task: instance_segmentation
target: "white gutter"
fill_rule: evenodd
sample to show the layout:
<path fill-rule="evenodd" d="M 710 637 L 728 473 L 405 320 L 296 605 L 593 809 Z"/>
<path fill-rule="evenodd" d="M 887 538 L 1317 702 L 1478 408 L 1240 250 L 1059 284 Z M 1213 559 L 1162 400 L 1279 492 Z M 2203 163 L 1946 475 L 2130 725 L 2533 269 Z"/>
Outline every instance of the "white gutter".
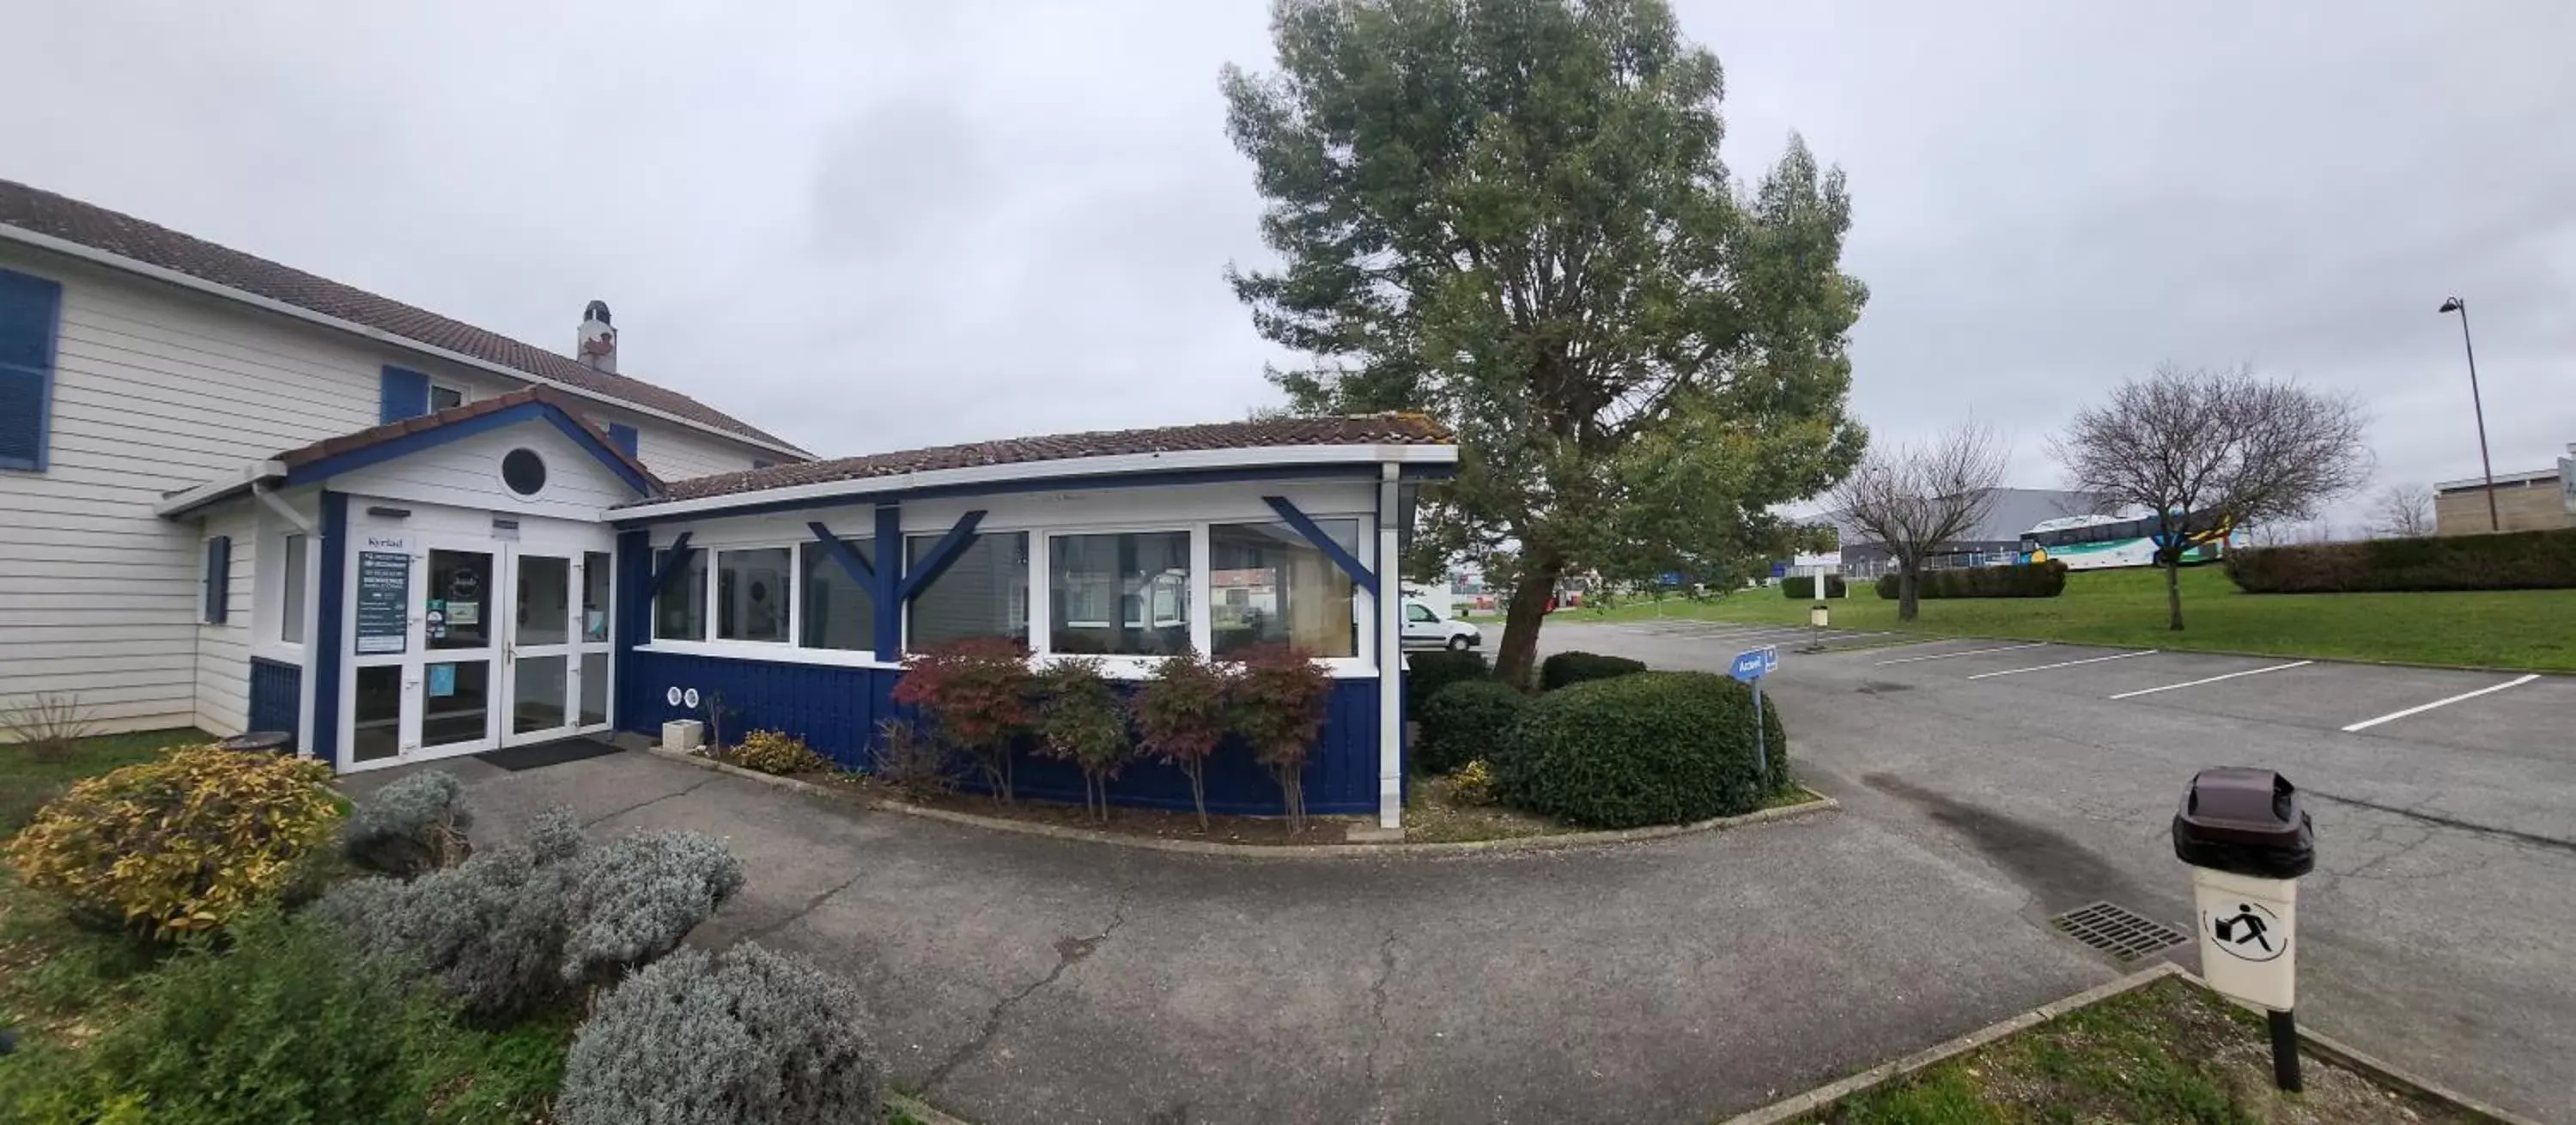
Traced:
<path fill-rule="evenodd" d="M 611 510 L 611 520 L 645 519 L 717 511 L 759 504 L 823 500 L 925 489 L 1102 475 L 1245 468 L 1290 468 L 1360 464 L 1454 464 L 1458 459 L 1457 446 L 1358 444 L 1256 447 L 1130 454 L 962 467 L 789 486 L 645 504 Z"/>
<path fill-rule="evenodd" d="M 0 238 L 20 243 L 257 308 L 300 321 L 367 338 L 392 347 L 523 382 L 532 383 L 744 444 L 811 461 L 814 454 L 785 443 L 771 442 L 505 365 L 441 348 L 389 332 L 70 241 L 7 224 L 0 224 Z"/>
<path fill-rule="evenodd" d="M 283 477 L 287 470 L 282 462 L 273 460 L 248 462 L 229 477 L 223 477 L 165 497 L 156 503 L 154 509 L 156 516 L 167 518 L 224 498 L 235 492 L 256 488 L 257 483 L 271 477 Z"/>

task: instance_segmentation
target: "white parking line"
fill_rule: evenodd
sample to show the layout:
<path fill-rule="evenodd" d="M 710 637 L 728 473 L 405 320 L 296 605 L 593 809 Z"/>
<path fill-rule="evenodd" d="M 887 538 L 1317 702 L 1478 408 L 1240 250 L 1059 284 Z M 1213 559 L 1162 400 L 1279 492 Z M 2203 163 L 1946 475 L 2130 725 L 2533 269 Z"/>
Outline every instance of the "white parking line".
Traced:
<path fill-rule="evenodd" d="M 1999 647 L 1921 656 L 1916 656 L 1877 661 L 1878 665 L 1885 665 L 2005 652 L 2045 646 L 2048 642 L 2036 642 Z"/>
<path fill-rule="evenodd" d="M 2107 699 L 2116 700 L 2190 687 L 2313 664 L 2312 659 L 2292 662 L 2234 672 L 2186 682 L 2110 695 Z"/>
<path fill-rule="evenodd" d="M 2102 662 L 2153 654 L 2161 650 L 2141 650 L 2100 657 L 2075 660 L 2036 666 L 1990 672 L 1973 675 L 1966 678 L 1973 680 Z"/>
<path fill-rule="evenodd" d="M 2538 674 L 2526 674 L 2510 681 L 2397 711 L 2386 715 L 2342 727 L 2343 732 L 2358 732 L 2393 720 L 2410 716 L 2458 702 L 2500 691 L 2539 679 Z"/>

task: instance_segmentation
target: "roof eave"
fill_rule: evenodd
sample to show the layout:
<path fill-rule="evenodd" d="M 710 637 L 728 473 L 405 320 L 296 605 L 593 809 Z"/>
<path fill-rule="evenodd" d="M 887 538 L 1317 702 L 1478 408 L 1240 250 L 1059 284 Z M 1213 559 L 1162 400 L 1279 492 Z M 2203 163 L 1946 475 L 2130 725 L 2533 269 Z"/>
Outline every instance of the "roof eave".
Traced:
<path fill-rule="evenodd" d="M 154 505 L 155 516 L 174 520 L 196 510 L 250 491 L 259 483 L 284 479 L 288 469 L 282 462 L 272 459 L 248 462 L 232 476 L 221 478 L 166 496 Z"/>
<path fill-rule="evenodd" d="M 565 383 L 504 364 L 430 345 L 401 335 L 351 321 L 40 232 L 0 222 L 0 240 L 13 241 L 345 333 L 360 336 L 391 347 L 524 382 L 539 385 L 740 443 L 808 460 L 816 459 L 811 452 L 784 442 L 764 440 L 606 394 Z"/>
<path fill-rule="evenodd" d="M 1456 465 L 1459 448 L 1444 444 L 1370 444 L 1267 446 L 1050 459 L 862 477 L 638 504 L 612 510 L 611 519 L 623 522 L 722 514 L 730 509 L 801 502 L 824 503 L 872 495 L 1065 478 L 1212 470 L 1278 468 L 1285 478 L 1301 468 L 1372 463 L 1430 466 Z"/>

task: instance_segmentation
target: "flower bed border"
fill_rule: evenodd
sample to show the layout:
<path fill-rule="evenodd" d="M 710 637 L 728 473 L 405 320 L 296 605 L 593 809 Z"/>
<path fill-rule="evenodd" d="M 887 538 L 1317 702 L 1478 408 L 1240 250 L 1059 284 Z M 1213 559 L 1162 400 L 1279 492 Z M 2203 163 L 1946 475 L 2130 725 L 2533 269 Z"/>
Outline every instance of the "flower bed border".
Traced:
<path fill-rule="evenodd" d="M 1812 817 L 1839 811 L 1840 802 L 1809 787 L 1799 786 L 1811 799 L 1801 803 L 1684 824 L 1623 830 L 1578 832 L 1477 841 L 1353 843 L 1263 845 L 1164 839 L 1096 831 L 934 808 L 844 791 L 791 777 L 764 774 L 692 754 L 665 749 L 638 736 L 621 736 L 620 743 L 655 756 L 821 798 L 878 810 L 991 830 L 1173 853 L 1271 859 L 1337 859 L 1369 857 L 1515 853 L 1640 842 Z"/>

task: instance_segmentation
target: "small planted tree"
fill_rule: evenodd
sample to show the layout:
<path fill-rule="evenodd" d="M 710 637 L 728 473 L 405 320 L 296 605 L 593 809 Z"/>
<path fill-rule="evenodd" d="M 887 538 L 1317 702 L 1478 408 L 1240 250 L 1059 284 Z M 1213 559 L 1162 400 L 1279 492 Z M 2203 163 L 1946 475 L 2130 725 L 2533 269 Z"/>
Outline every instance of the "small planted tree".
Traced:
<path fill-rule="evenodd" d="M 1303 769 L 1326 717 L 1332 685 L 1326 672 L 1303 652 L 1284 645 L 1261 645 L 1245 653 L 1231 688 L 1229 708 L 1233 729 L 1251 745 L 1259 762 L 1269 768 L 1280 787 L 1292 831 L 1303 831 L 1306 825 L 1302 787 Z"/>
<path fill-rule="evenodd" d="M 1145 751 L 1164 763 L 1179 768 L 1189 781 L 1201 829 L 1208 827 L 1204 795 L 1204 763 L 1222 742 L 1227 729 L 1227 678 L 1223 670 L 1203 658 L 1195 649 L 1184 649 L 1180 654 L 1164 659 L 1154 675 L 1144 682 L 1131 701 L 1131 710 Z"/>
<path fill-rule="evenodd" d="M 2108 403 L 2080 411 L 2052 448 L 2074 486 L 2110 504 L 2147 508 L 2155 522 L 2156 564 L 2165 571 L 2169 630 L 2184 629 L 2178 569 L 2184 556 L 2202 541 L 2223 539 L 2236 528 L 2314 518 L 2325 503 L 2365 483 L 2373 463 L 2366 439 L 2367 412 L 2353 395 L 2262 378 L 2248 366 L 2219 370 L 2166 366 L 2114 390 Z"/>
<path fill-rule="evenodd" d="M 974 762 L 993 790 L 1006 803 L 1013 800 L 1012 755 L 1016 741 L 1036 730 L 1036 680 L 1018 643 L 1004 638 L 976 638 L 957 641 L 905 657 L 905 670 L 893 691 L 894 703 L 917 709 L 933 726 L 935 735 Z"/>
<path fill-rule="evenodd" d="M 1102 674 L 1100 661 L 1087 659 L 1060 660 L 1039 674 L 1039 754 L 1072 762 L 1084 775 L 1086 810 L 1106 821 L 1108 813 L 1105 787 L 1136 753 L 1116 692 Z"/>
<path fill-rule="evenodd" d="M 1897 569 L 1900 621 L 1914 621 L 1918 612 L 1918 588 L 1928 558 L 1944 546 L 1969 535 L 1990 511 L 2010 459 L 2008 451 L 1984 426 L 1967 422 L 1926 443 L 1873 452 L 1834 490 L 1834 513 L 1850 535 L 1882 546 Z"/>

